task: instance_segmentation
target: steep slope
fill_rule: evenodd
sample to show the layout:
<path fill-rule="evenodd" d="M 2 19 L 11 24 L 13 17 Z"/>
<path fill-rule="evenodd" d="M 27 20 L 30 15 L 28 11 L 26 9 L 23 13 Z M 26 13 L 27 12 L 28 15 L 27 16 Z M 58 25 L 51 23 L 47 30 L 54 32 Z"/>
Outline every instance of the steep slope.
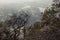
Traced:
<path fill-rule="evenodd" d="M 30 25 L 35 23 L 36 22 L 40 21 L 42 17 L 42 15 L 39 8 L 37 7 L 25 6 L 27 7 L 23 7 L 22 10 L 18 11 L 20 12 L 24 13 L 23 12 L 28 14 L 29 16 L 30 14 L 30 17 L 28 21 L 29 26 Z"/>

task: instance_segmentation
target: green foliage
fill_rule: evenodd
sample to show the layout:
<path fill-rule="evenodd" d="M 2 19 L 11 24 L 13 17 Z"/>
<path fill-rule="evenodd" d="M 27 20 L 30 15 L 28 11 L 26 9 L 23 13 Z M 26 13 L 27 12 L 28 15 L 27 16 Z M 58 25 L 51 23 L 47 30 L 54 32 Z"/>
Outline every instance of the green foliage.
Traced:
<path fill-rule="evenodd" d="M 41 22 L 36 22 L 34 25 L 34 29 L 40 29 L 41 28 L 40 25 L 41 27 L 40 23 Z"/>
<path fill-rule="evenodd" d="M 50 9 L 45 10 L 43 16 L 42 20 L 44 20 L 45 18 L 45 20 L 54 15 L 56 12 L 54 9 L 54 8 Z"/>
<path fill-rule="evenodd" d="M 56 9 L 60 7 L 60 3 L 59 4 L 52 4 L 52 7 L 51 8 L 49 8 L 44 11 L 43 16 L 41 22 L 39 23 L 39 22 L 37 22 L 34 24 L 34 28 L 33 28 L 29 32 L 28 38 L 26 40 L 60 40 L 60 17 L 58 18 L 55 15 L 58 13 L 59 10 L 57 12 Z M 43 29 L 41 30 L 41 29 Z M 55 7 L 54 7 L 55 6 Z M 42 30 L 43 30 L 43 31 Z"/>

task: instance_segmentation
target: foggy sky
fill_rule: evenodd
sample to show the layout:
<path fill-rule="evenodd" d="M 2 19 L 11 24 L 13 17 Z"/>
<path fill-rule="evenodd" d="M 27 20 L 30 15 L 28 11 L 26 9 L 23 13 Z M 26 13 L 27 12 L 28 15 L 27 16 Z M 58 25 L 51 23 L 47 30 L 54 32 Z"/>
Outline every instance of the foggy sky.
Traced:
<path fill-rule="evenodd" d="M 40 5 L 40 7 L 39 7 L 40 11 L 42 10 L 43 11 L 45 9 L 45 5 L 47 7 L 50 4 L 52 3 L 52 0 L 0 0 L 0 7 L 1 7 L 1 5 L 3 5 L 2 8 L 0 9 L 1 12 L 0 12 L 0 20 L 1 18 L 5 18 L 5 16 L 13 12 L 11 10 L 13 10 L 14 13 L 16 8 L 21 8 L 18 6 L 18 7 L 16 7 L 17 3 L 20 3 L 18 5 L 20 5 L 21 4 L 21 5 L 24 5 L 26 3 L 28 4 L 28 3 L 30 3 L 37 6 L 37 5 Z M 31 21 L 33 20 L 34 21 L 37 18 L 33 19 L 33 17 L 31 17 L 32 18 L 32 20 L 30 20 Z M 30 6 L 30 5 L 26 5 L 26 6 L 24 6 L 24 9 L 26 6 Z M 14 5 L 9 5 L 13 3 Z M 9 9 L 9 8 L 13 8 L 13 9 Z M 35 15 L 39 15 L 40 13 Z M 38 17 L 39 20 L 40 16 Z M 21 3 L 24 3 L 24 4 L 21 4 Z M 1 9 L 3 9 L 3 11 Z M 34 13 L 32 13 L 33 15 Z M 8 4 L 8 5 L 5 5 Z M 35 12 L 38 13 L 38 12 Z M 32 2 L 34 2 L 32 3 Z M 5 7 L 5 6 L 7 6 Z M 4 8 L 6 8 L 4 9 Z M 4 7 L 3 7 L 4 6 Z M 22 8 L 23 8 L 23 7 Z M 44 8 L 43 7 L 44 7 Z M 14 9 L 14 10 L 13 10 Z M 33 10 L 34 11 L 34 10 Z"/>
<path fill-rule="evenodd" d="M 40 3 L 48 3 L 48 4 L 52 2 L 52 0 L 0 0 L 0 4 L 5 4 L 12 3 L 16 3 L 27 2 L 32 2 L 37 1 L 35 2 L 40 1 Z"/>

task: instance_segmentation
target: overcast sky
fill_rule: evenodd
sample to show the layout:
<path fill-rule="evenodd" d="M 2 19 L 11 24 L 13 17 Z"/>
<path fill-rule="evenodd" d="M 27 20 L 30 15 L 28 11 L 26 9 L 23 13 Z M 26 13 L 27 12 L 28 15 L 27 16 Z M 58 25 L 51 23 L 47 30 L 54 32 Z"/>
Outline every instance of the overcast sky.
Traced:
<path fill-rule="evenodd" d="M 53 1 L 51 0 L 0 0 L 0 4 L 12 3 L 16 3 L 27 2 L 39 1 L 41 2 L 39 3 L 51 3 Z"/>

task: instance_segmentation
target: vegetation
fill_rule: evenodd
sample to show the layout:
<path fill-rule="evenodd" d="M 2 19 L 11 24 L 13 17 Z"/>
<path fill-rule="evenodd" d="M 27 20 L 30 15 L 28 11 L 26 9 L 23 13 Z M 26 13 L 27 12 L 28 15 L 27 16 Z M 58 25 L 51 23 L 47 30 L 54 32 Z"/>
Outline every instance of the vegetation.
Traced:
<path fill-rule="evenodd" d="M 60 25 L 59 24 L 60 24 L 60 17 L 59 14 L 60 14 L 60 9 L 59 8 L 60 8 L 60 3 L 55 5 L 54 3 L 51 8 L 48 8 L 44 11 L 42 19 L 40 23 L 38 22 L 34 24 L 34 28 L 31 28 L 32 26 L 30 27 L 29 34 L 27 35 L 26 40 L 60 40 L 60 31 L 59 30 L 60 30 Z M 57 5 L 59 5 L 57 6 Z M 58 10 L 59 9 L 59 10 Z M 58 17 L 57 17 L 58 16 Z"/>
<path fill-rule="evenodd" d="M 20 40 L 20 37 L 19 37 L 21 33 L 20 34 L 21 27 L 25 27 L 23 26 L 27 23 L 29 16 L 26 14 L 20 14 L 18 17 L 16 14 L 12 14 L 14 15 L 10 16 L 10 19 L 6 19 L 4 22 L 0 22 L 0 40 Z M 23 37 L 23 39 L 24 39 L 24 38 Z M 22 39 L 21 38 L 21 40 L 22 40 Z"/>
<path fill-rule="evenodd" d="M 0 24 L 0 40 L 60 40 L 60 8 L 59 10 L 60 6 L 60 2 L 59 4 L 52 4 L 52 7 L 51 8 L 47 8 L 43 13 L 43 18 L 42 16 L 41 22 L 37 22 L 32 25 L 28 28 L 25 28 L 25 24 L 26 25 L 29 18 L 29 14 L 28 16 L 27 14 L 23 12 L 23 13 L 17 16 L 18 15 L 14 14 L 13 15 L 9 17 L 9 19 L 4 20 L 6 21 L 1 21 Z M 21 37 L 21 30 L 24 32 L 22 33 L 23 35 L 22 39 Z M 22 28 L 23 28 L 23 29 L 22 30 Z"/>

